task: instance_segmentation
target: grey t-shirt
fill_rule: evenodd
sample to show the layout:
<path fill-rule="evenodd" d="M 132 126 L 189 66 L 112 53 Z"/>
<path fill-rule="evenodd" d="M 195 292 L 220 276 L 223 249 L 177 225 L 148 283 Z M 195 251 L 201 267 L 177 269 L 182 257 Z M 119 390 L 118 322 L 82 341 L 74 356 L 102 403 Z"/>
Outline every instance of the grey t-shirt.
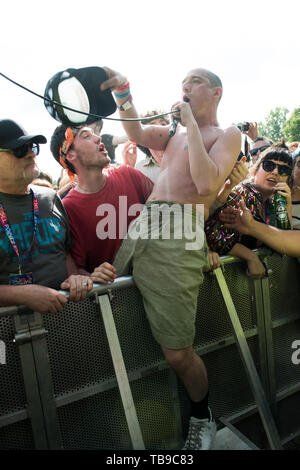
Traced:
<path fill-rule="evenodd" d="M 37 195 L 39 207 L 39 217 L 34 244 L 29 253 L 26 252 L 30 246 L 33 239 L 33 198 L 32 193 L 25 195 L 13 195 L 0 193 L 0 199 L 13 232 L 21 259 L 22 273 L 33 272 L 33 283 L 58 289 L 61 283 L 67 278 L 66 253 L 70 248 L 70 239 L 67 215 L 60 199 L 54 191 L 45 187 L 31 185 Z M 1 223 L 0 225 L 0 284 L 9 284 L 9 274 L 18 273 L 18 258 Z"/>

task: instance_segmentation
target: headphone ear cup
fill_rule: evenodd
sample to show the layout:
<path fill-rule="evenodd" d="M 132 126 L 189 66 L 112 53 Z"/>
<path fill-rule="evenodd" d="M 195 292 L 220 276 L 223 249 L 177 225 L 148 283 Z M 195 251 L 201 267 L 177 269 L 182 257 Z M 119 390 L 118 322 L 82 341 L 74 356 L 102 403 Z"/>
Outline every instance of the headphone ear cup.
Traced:
<path fill-rule="evenodd" d="M 66 126 L 85 124 L 89 124 L 114 113 L 117 110 L 115 101 L 110 90 L 100 91 L 100 84 L 108 78 L 104 69 L 100 67 L 85 67 L 87 68 L 73 69 L 71 68 L 61 72 L 56 73 L 48 82 L 44 94 L 45 98 L 44 103 L 47 110 L 52 117 Z M 76 110 L 91 114 L 97 117 L 76 112 Z M 74 109 L 74 111 L 65 109 L 64 106 Z M 50 101 L 48 100 L 56 101 L 58 105 Z"/>
<path fill-rule="evenodd" d="M 63 105 L 67 106 L 71 108 L 76 109 L 85 113 L 90 113 L 90 106 L 88 96 L 84 88 L 77 78 L 73 76 L 74 77 L 69 78 L 62 81 L 58 84 L 58 88 L 59 102 Z M 66 117 L 71 123 L 78 124 L 82 124 L 86 122 L 89 116 L 78 113 L 69 110 L 58 106 L 57 108 L 61 108 L 58 111 L 60 118 L 63 119 L 62 115 Z"/>

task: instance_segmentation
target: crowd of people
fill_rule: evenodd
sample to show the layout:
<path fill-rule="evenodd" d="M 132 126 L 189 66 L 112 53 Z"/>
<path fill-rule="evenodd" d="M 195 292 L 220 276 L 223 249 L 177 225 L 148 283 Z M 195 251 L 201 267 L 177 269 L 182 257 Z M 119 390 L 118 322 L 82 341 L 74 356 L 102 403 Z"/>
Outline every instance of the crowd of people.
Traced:
<path fill-rule="evenodd" d="M 172 136 L 168 117 L 155 118 L 162 112 L 154 110 L 142 116 L 146 121 L 123 121 L 125 136 L 101 135 L 102 121 L 80 126 L 59 125 L 54 131 L 50 144 L 52 155 L 63 167 L 58 185 L 54 188 L 52 179 L 38 170 L 35 160 L 40 144 L 47 144 L 43 135 L 28 135 L 20 125 L 9 119 L 0 119 L 0 265 L 0 306 L 21 304 L 41 313 L 56 313 L 64 308 L 68 299 L 77 302 L 84 299 L 95 283 L 113 282 L 119 276 L 132 272 L 135 282 L 143 297 L 145 310 L 154 338 L 158 342 L 167 361 L 183 382 L 191 403 L 191 414 L 189 430 L 184 449 L 210 449 L 216 430 L 216 425 L 208 404 L 208 380 L 205 365 L 193 348 L 198 291 L 205 272 L 220 266 L 220 256 L 228 253 L 243 259 L 247 262 L 246 274 L 254 280 L 266 275 L 265 266 L 252 250 L 263 243 L 280 252 L 296 257 L 300 256 L 300 170 L 300 143 L 271 142 L 266 136 L 258 136 L 256 123 L 250 123 L 243 139 L 236 125 L 221 130 L 217 118 L 217 109 L 223 93 L 220 77 L 205 69 L 194 69 L 187 74 L 182 83 L 182 101 L 175 103 L 172 109 L 179 125 Z M 134 106 L 129 83 L 125 76 L 106 67 L 107 79 L 101 85 L 101 90 L 112 89 L 121 117 L 134 118 L 139 116 Z M 290 225 L 288 230 L 277 228 L 272 208 L 275 192 L 285 197 Z M 116 145 L 123 145 L 123 165 L 115 164 Z M 137 163 L 137 148 L 145 154 L 145 158 Z M 69 290 L 69 297 L 62 295 L 57 289 Z"/>

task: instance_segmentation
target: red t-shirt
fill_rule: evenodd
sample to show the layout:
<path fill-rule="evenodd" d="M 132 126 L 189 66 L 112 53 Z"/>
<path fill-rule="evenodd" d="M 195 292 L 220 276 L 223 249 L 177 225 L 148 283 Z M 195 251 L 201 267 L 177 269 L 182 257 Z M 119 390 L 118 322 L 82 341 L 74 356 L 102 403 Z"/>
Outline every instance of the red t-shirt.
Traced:
<path fill-rule="evenodd" d="M 132 220 L 138 216 L 144 203 L 152 192 L 153 182 L 140 172 L 127 165 L 105 169 L 105 173 L 107 177 L 105 185 L 98 193 L 84 194 L 72 189 L 67 196 L 62 200 L 68 215 L 72 240 L 72 246 L 71 253 L 77 265 L 91 272 L 102 263 L 106 261 L 112 264 L 116 254 Z M 127 212 L 131 207 L 130 216 Z"/>

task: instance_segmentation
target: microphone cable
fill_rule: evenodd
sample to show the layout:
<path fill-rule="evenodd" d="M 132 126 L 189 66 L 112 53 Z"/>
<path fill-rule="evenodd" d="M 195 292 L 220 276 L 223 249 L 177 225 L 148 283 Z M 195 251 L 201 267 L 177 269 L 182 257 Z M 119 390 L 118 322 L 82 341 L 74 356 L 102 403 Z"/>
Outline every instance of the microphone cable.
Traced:
<path fill-rule="evenodd" d="M 164 113 L 156 115 L 150 117 L 128 118 L 115 118 L 107 117 L 81 111 L 75 109 L 61 104 L 57 102 L 35 92 L 15 81 L 0 72 L 1 76 L 15 85 L 36 96 L 55 105 L 66 109 L 70 111 L 76 112 L 84 115 L 94 117 L 98 119 L 103 119 L 115 121 L 130 121 L 132 122 L 137 121 L 154 120 L 154 119 L 178 112 L 177 110 Z"/>

